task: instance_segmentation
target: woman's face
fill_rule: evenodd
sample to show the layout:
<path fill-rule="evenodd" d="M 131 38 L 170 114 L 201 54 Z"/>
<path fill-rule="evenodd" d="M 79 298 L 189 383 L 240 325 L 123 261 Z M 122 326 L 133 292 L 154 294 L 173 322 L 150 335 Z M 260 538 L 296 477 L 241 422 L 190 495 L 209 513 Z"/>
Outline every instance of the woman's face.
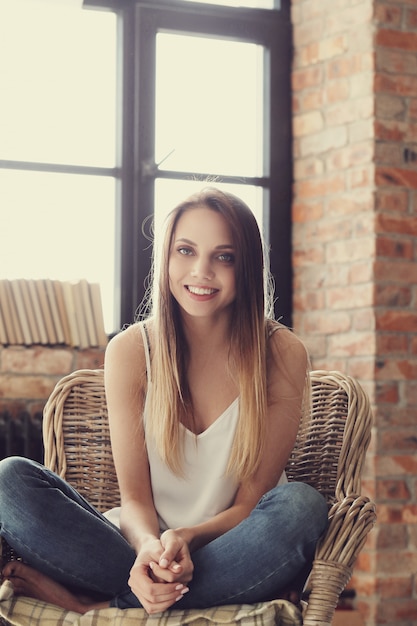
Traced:
<path fill-rule="evenodd" d="M 235 252 L 230 228 L 221 214 L 204 206 L 185 211 L 179 219 L 174 232 L 169 259 L 169 272 L 170 290 L 183 312 L 193 317 L 214 317 L 229 313 L 236 296 L 235 265 Z"/>

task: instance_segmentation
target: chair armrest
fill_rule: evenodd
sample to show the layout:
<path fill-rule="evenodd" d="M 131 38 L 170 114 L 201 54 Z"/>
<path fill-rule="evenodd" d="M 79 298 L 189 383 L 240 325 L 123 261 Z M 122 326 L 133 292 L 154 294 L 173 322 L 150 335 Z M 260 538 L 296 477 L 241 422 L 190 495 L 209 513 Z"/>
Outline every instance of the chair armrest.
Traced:
<path fill-rule="evenodd" d="M 366 540 L 368 534 L 374 525 L 376 520 L 375 505 L 367 497 L 351 495 L 333 505 L 329 513 L 329 526 L 317 545 L 315 558 L 309 580 L 308 586 L 310 590 L 309 599 L 303 622 L 304 626 L 330 626 L 341 593 L 350 579 L 354 563 Z"/>

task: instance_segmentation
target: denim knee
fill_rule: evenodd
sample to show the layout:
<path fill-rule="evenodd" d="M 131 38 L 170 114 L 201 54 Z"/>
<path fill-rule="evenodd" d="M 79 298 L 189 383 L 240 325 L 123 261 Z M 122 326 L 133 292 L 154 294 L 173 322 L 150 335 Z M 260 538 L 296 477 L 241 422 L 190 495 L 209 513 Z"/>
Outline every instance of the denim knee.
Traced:
<path fill-rule="evenodd" d="M 33 466 L 33 462 L 24 457 L 14 456 L 4 458 L 0 462 L 0 493 L 3 493 L 4 490 L 10 488 L 15 481 L 17 476 L 21 476 L 31 466 Z"/>
<path fill-rule="evenodd" d="M 298 482 L 292 482 L 282 487 L 289 489 L 289 496 L 293 504 L 295 510 L 302 511 L 304 515 L 306 511 L 308 515 L 309 532 L 319 537 L 324 531 L 328 524 L 328 505 L 323 495 L 319 493 L 316 489 L 306 483 Z"/>
<path fill-rule="evenodd" d="M 262 497 L 258 506 L 262 509 L 266 508 L 270 510 L 273 515 L 278 516 L 282 519 L 284 511 L 286 518 L 291 524 L 305 529 L 309 536 L 319 538 L 326 528 L 328 524 L 328 506 L 325 499 L 316 489 L 305 483 L 299 482 L 290 482 L 276 487 Z"/>

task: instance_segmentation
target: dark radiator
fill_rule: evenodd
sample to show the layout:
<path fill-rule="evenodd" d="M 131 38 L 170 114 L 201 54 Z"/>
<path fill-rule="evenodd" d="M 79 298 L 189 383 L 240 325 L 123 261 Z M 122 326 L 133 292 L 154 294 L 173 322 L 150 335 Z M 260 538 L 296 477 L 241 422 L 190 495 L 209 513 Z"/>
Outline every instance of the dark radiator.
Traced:
<path fill-rule="evenodd" d="M 41 462 L 43 461 L 42 426 L 42 414 L 38 413 L 34 415 L 24 412 L 12 417 L 8 411 L 4 411 L 0 413 L 0 459 L 14 455 L 26 457 Z"/>

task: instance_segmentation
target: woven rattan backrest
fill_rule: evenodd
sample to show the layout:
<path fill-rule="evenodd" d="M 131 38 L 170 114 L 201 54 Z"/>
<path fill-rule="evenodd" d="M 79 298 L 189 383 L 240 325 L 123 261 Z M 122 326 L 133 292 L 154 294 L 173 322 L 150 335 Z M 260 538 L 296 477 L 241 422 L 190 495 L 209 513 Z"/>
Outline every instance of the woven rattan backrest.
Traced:
<path fill-rule="evenodd" d="M 367 395 L 356 380 L 339 372 L 311 371 L 312 396 L 311 411 L 307 419 L 301 424 L 296 443 L 286 468 L 288 479 L 306 482 L 314 487 L 324 495 L 331 506 L 335 499 L 340 500 L 349 495 L 356 495 L 360 493 L 360 482 L 366 451 L 371 437 L 372 415 L 369 400 Z"/>
<path fill-rule="evenodd" d="M 312 406 L 310 415 L 301 425 L 296 444 L 286 469 L 289 480 L 296 480 L 308 483 L 317 488 L 327 499 L 330 505 L 337 496 L 359 493 L 359 483 L 366 449 L 369 442 L 371 426 L 371 414 L 367 397 L 356 381 L 337 372 L 316 371 L 311 373 L 312 391 Z M 45 406 L 43 428 L 45 452 L 45 465 L 64 477 L 101 512 L 119 504 L 119 494 L 111 451 L 104 387 L 103 370 L 80 370 L 62 379 L 57 385 Z"/>
<path fill-rule="evenodd" d="M 63 477 L 72 485 L 98 509 L 104 511 L 119 505 L 119 491 L 111 451 L 104 386 L 104 374 L 102 370 L 79 370 L 65 377 L 57 384 L 44 409 L 43 434 L 45 453 L 45 465 Z"/>

